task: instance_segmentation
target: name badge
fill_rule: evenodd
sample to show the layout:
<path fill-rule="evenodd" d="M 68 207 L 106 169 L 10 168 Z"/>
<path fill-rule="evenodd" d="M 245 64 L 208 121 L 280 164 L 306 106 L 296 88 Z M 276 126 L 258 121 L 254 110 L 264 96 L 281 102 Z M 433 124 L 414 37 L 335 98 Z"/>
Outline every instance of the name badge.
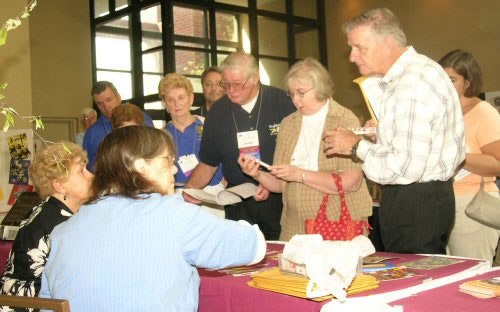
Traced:
<path fill-rule="evenodd" d="M 188 154 L 190 155 L 186 155 L 179 157 L 178 162 L 179 166 L 186 177 L 189 177 L 192 172 L 192 171 L 198 164 L 199 163 L 197 157 L 193 154 Z"/>
<path fill-rule="evenodd" d="M 238 149 L 239 147 L 240 154 L 246 154 L 260 160 L 260 152 L 258 132 L 256 129 L 252 131 L 238 132 L 237 135 Z"/>

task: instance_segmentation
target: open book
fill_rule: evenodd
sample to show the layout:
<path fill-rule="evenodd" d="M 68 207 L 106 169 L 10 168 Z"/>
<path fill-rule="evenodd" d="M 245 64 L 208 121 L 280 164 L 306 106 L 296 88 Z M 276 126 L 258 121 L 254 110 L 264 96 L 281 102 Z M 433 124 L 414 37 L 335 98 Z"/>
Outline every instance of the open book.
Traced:
<path fill-rule="evenodd" d="M 367 77 L 363 76 L 358 78 L 353 81 L 358 84 L 362 92 L 365 101 L 372 119 L 378 122 L 378 117 L 380 116 L 381 100 L 384 91 L 380 88 L 379 83 L 382 78 L 380 77 Z"/>
<path fill-rule="evenodd" d="M 231 187 L 219 192 L 217 195 L 213 195 L 206 192 L 200 189 L 186 189 L 182 190 L 189 195 L 204 202 L 209 203 L 221 205 L 228 205 L 237 203 L 242 201 L 242 197 L 244 199 L 255 195 L 257 188 L 257 186 L 251 183 L 244 183 L 237 186 Z"/>

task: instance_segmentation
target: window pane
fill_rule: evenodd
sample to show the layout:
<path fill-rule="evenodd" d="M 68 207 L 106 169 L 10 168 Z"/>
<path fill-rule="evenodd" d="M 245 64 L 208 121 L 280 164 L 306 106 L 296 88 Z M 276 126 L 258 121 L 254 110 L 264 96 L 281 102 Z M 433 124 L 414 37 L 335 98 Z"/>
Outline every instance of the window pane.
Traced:
<path fill-rule="evenodd" d="M 250 54 L 251 48 L 249 30 L 248 14 L 233 13 L 235 14 L 216 12 L 216 28 L 217 50 L 233 52 L 241 49 Z"/>
<path fill-rule="evenodd" d="M 284 85 L 283 80 L 288 70 L 288 62 L 284 61 L 280 61 L 261 58 L 259 62 L 260 78 L 263 84 L 265 84 L 284 89 Z"/>
<path fill-rule="evenodd" d="M 156 73 L 162 73 L 164 72 L 163 67 L 163 52 L 161 51 L 157 51 L 155 52 L 147 53 L 142 56 L 143 68 L 143 72 Z"/>
<path fill-rule="evenodd" d="M 163 75 L 162 75 L 143 74 L 143 83 L 144 95 L 158 94 L 158 85 L 163 76 Z"/>
<path fill-rule="evenodd" d="M 247 0 L 215 0 L 215 2 L 228 4 L 240 6 L 248 7 L 248 3 Z"/>
<path fill-rule="evenodd" d="M 179 40 L 179 37 L 176 37 L 176 43 L 185 42 L 191 47 L 194 42 L 198 47 L 209 48 L 209 32 L 207 26 L 206 12 L 202 10 L 174 6 L 174 35 L 179 36 L 193 37 L 185 40 Z M 182 45 L 187 45 L 183 43 Z"/>
<path fill-rule="evenodd" d="M 130 3 L 129 2 L 131 1 L 127 0 L 115 0 L 115 10 L 118 10 L 128 7 Z"/>
<path fill-rule="evenodd" d="M 316 1 L 315 1 L 293 0 L 293 10 L 294 15 L 316 19 L 317 17 L 317 12 Z"/>
<path fill-rule="evenodd" d="M 195 93 L 202 93 L 203 91 L 201 82 L 201 78 L 198 78 L 188 77 L 189 81 L 190 80 L 193 87 L 194 94 Z"/>
<path fill-rule="evenodd" d="M 258 16 L 259 42 L 259 54 L 265 55 L 288 57 L 287 38 L 286 23 L 275 20 L 265 17 Z"/>
<path fill-rule="evenodd" d="M 107 0 L 94 0 L 94 13 L 95 17 L 98 17 L 103 16 L 109 14 L 109 1 Z"/>
<path fill-rule="evenodd" d="M 112 21 L 96 28 L 96 66 L 100 69 L 131 70 L 130 42 L 128 32 L 128 18 L 120 18 L 120 19 Z"/>
<path fill-rule="evenodd" d="M 113 72 L 97 70 L 97 81 L 105 80 L 113 83 L 117 89 L 121 96 L 122 100 L 126 100 L 132 98 L 132 78 L 130 73 Z"/>
<path fill-rule="evenodd" d="M 175 52 L 176 72 L 181 74 L 188 75 L 196 75 L 200 76 L 206 67 L 209 67 L 209 58 L 208 53 L 192 51 L 182 50 L 177 49 Z"/>
<path fill-rule="evenodd" d="M 153 124 L 155 128 L 160 129 L 164 129 L 166 126 L 166 121 L 164 120 L 153 120 Z"/>
<path fill-rule="evenodd" d="M 294 28 L 295 41 L 296 55 L 297 58 L 302 59 L 308 56 L 315 57 L 313 58 L 319 59 L 319 49 L 318 30 L 314 28 L 304 27 L 306 26 L 295 25 Z"/>
<path fill-rule="evenodd" d="M 145 103 L 144 105 L 144 109 L 147 110 L 161 110 L 165 109 L 165 106 L 162 101 L 156 101 L 154 102 Z"/>
<path fill-rule="evenodd" d="M 162 33 L 161 14 L 160 5 L 158 5 L 142 10 L 140 15 L 141 17 L 142 41 L 142 51 L 152 48 L 157 47 L 162 45 Z"/>
<path fill-rule="evenodd" d="M 285 0 L 257 0 L 257 7 L 258 9 L 272 11 L 282 13 L 286 13 L 286 7 Z"/>
<path fill-rule="evenodd" d="M 217 54 L 217 65 L 220 65 L 225 59 L 228 55 L 229 54 Z"/>

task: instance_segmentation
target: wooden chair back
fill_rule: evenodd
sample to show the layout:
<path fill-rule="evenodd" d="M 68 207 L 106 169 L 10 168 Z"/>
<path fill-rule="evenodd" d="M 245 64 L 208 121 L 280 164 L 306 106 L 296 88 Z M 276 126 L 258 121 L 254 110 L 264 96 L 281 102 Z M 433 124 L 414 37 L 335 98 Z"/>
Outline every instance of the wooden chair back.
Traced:
<path fill-rule="evenodd" d="M 51 299 L 35 297 L 20 296 L 6 295 L 0 295 L 0 306 L 8 306 L 12 308 L 27 308 L 40 309 L 51 310 L 57 312 L 70 312 L 69 300 Z"/>

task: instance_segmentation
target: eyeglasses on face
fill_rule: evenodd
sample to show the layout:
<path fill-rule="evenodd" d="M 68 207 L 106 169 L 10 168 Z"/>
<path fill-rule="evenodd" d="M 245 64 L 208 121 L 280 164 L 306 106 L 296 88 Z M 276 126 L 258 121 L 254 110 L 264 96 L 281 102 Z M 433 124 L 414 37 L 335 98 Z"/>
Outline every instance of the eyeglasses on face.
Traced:
<path fill-rule="evenodd" d="M 305 94 L 313 89 L 313 87 L 311 87 L 311 88 L 305 91 L 297 90 L 296 92 L 292 92 L 289 90 L 288 89 L 287 94 L 292 100 L 296 95 L 300 98 L 304 98 Z"/>
<path fill-rule="evenodd" d="M 241 90 L 244 88 L 250 77 L 250 75 L 243 83 L 239 82 L 233 83 L 226 82 L 222 80 L 217 84 L 222 88 L 226 90 L 230 90 L 232 88 L 236 90 Z"/>

